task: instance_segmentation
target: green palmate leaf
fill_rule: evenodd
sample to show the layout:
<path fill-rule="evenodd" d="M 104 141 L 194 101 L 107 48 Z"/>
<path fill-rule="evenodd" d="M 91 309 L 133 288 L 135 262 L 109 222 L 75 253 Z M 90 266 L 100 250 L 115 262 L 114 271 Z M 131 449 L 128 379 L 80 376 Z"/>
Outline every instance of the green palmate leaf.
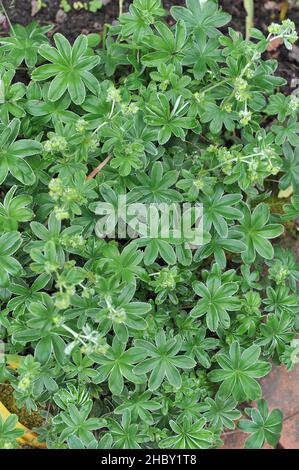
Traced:
<path fill-rule="evenodd" d="M 211 352 L 216 349 L 219 343 L 218 339 L 207 337 L 206 336 L 207 329 L 205 327 L 201 327 L 195 332 L 188 332 L 186 335 L 186 339 L 182 346 L 182 350 L 186 352 L 188 356 L 193 358 L 197 360 L 203 367 L 208 368 L 211 366 L 211 362 L 210 358 Z"/>
<path fill-rule="evenodd" d="M 143 360 L 147 354 L 143 348 L 139 347 L 133 347 L 127 350 L 126 349 L 126 344 L 120 342 L 116 336 L 113 340 L 112 345 L 106 354 L 94 354 L 94 361 L 100 365 L 97 372 L 98 375 L 96 380 L 99 384 L 108 378 L 108 384 L 109 388 L 113 394 L 119 395 L 122 393 L 124 386 L 124 378 L 128 381 L 138 384 L 144 382 L 144 376 L 136 374 L 133 368 L 134 364 Z"/>
<path fill-rule="evenodd" d="M 14 297 L 8 302 L 7 307 L 18 314 L 23 313 L 27 310 L 31 302 L 41 302 L 43 299 L 43 295 L 40 291 L 47 285 L 51 278 L 49 274 L 43 273 L 37 277 L 30 287 L 23 281 L 20 280 L 15 282 L 10 285 L 10 292 L 14 294 Z"/>
<path fill-rule="evenodd" d="M 201 121 L 205 123 L 210 123 L 209 125 L 210 131 L 214 134 L 219 134 L 223 128 L 223 127 L 229 131 L 233 131 L 235 127 L 235 122 L 238 118 L 238 114 L 227 109 L 218 107 L 216 103 L 211 102 L 207 104 L 206 109 L 202 117 L 201 116 Z"/>
<path fill-rule="evenodd" d="M 136 249 L 136 244 L 132 242 L 124 248 L 121 253 L 120 253 L 115 245 L 110 245 L 105 248 L 105 252 L 108 269 L 112 275 L 123 282 L 130 283 L 134 282 L 136 276 L 142 276 L 145 270 L 139 265 L 143 257 L 143 253 Z"/>
<path fill-rule="evenodd" d="M 142 158 L 143 160 L 145 155 L 144 152 L 144 148 L 142 144 L 136 143 L 127 146 L 124 152 L 122 148 L 122 156 L 118 156 L 111 161 L 111 168 L 119 168 L 119 172 L 121 176 L 126 176 L 130 174 L 132 170 L 132 168 L 136 169 L 140 169 L 142 166 Z"/>
<path fill-rule="evenodd" d="M 165 439 L 160 442 L 160 447 L 163 448 L 188 449 L 200 449 L 209 448 L 213 442 L 213 434 L 211 430 L 204 428 L 205 424 L 205 419 L 202 418 L 194 422 L 190 422 L 187 417 L 184 417 L 182 423 L 180 424 L 172 420 L 170 423 L 171 428 L 175 435 L 171 437 Z"/>
<path fill-rule="evenodd" d="M 203 412 L 204 410 L 204 416 L 210 424 L 214 426 L 218 429 L 235 429 L 235 421 L 239 419 L 242 415 L 240 411 L 236 409 L 237 402 L 232 398 L 228 398 L 224 399 L 216 394 L 215 400 L 209 397 L 205 401 L 201 406 Z"/>
<path fill-rule="evenodd" d="M 290 118 L 286 124 L 285 126 L 273 125 L 273 131 L 274 131 L 276 135 L 275 142 L 280 145 L 286 143 L 284 142 L 288 142 L 292 145 L 295 146 L 299 145 L 299 125 L 296 119 L 292 118 Z"/>
<path fill-rule="evenodd" d="M 274 279 L 280 284 L 288 284 L 294 293 L 296 290 L 296 282 L 299 276 L 299 272 L 298 270 L 299 266 L 297 262 L 294 254 L 291 250 L 287 250 L 281 247 L 277 246 L 275 248 L 275 256 L 274 260 L 269 262 L 270 266 L 270 271 Z"/>
<path fill-rule="evenodd" d="M 150 265 L 160 256 L 164 261 L 170 265 L 176 263 L 177 258 L 174 249 L 168 241 L 160 239 L 142 238 L 137 242 L 139 246 L 146 246 L 144 253 L 144 261 L 145 265 Z"/>
<path fill-rule="evenodd" d="M 142 433 L 138 433 L 138 425 L 131 420 L 131 415 L 129 410 L 126 410 L 122 417 L 121 424 L 115 420 L 111 419 L 108 420 L 109 432 L 113 439 L 114 443 L 112 448 L 121 449 L 137 449 L 141 448 L 140 443 L 148 441 L 148 437 Z"/>
<path fill-rule="evenodd" d="M 130 287 L 123 289 L 121 294 L 114 298 L 110 299 L 106 299 L 106 305 L 103 309 L 98 311 L 96 317 L 101 327 L 103 334 L 108 333 L 112 327 L 117 337 L 123 342 L 128 341 L 128 337 L 137 330 L 144 330 L 148 324 L 144 318 L 146 315 L 152 308 L 150 304 L 143 302 L 130 302 L 134 294 L 134 290 Z"/>
<path fill-rule="evenodd" d="M 253 263 L 256 257 L 256 252 L 262 257 L 268 259 L 272 259 L 274 255 L 274 250 L 272 245 L 269 241 L 269 239 L 275 238 L 283 233 L 283 226 L 279 224 L 267 224 L 270 217 L 270 212 L 269 208 L 265 203 L 261 203 L 256 207 L 252 213 L 247 205 L 243 205 L 243 213 L 244 217 L 240 226 L 236 227 L 237 230 L 244 235 L 247 248 L 246 252 L 241 253 L 245 263 Z"/>
<path fill-rule="evenodd" d="M 128 51 L 119 45 L 109 36 L 106 41 L 106 49 L 102 49 L 97 51 L 99 55 L 101 64 L 104 64 L 105 70 L 107 77 L 112 77 L 118 65 L 127 65 L 130 63 L 128 59 Z"/>
<path fill-rule="evenodd" d="M 145 174 L 139 175 L 138 178 L 140 185 L 134 188 L 131 194 L 133 200 L 134 200 L 146 203 L 165 203 L 177 202 L 182 200 L 180 193 L 170 187 L 176 182 L 178 175 L 177 171 L 171 170 L 165 173 L 161 162 L 155 162 L 152 167 L 151 171 L 149 175 Z"/>
<path fill-rule="evenodd" d="M 42 46 L 39 50 L 40 55 L 45 59 L 51 63 L 41 66 L 34 70 L 32 77 L 34 81 L 42 81 L 55 76 L 51 83 L 48 92 L 48 97 L 50 101 L 58 101 L 67 90 L 72 100 L 75 104 L 81 104 L 85 100 L 86 92 L 86 88 L 95 94 L 97 93 L 99 84 L 97 80 L 90 71 L 99 63 L 99 57 L 90 55 L 87 51 L 88 44 L 87 37 L 82 35 L 77 38 L 73 46 L 61 34 L 57 33 L 54 37 L 56 48 L 46 45 Z"/>
<path fill-rule="evenodd" d="M 137 420 L 138 415 L 142 421 L 149 424 L 153 424 L 154 421 L 151 412 L 158 410 L 162 407 L 162 404 L 157 401 L 152 399 L 150 390 L 140 394 L 138 392 L 124 399 L 124 402 L 115 409 L 115 414 L 124 414 L 128 411 L 130 411 L 133 421 Z"/>
<path fill-rule="evenodd" d="M 200 40 L 206 35 L 213 36 L 218 33 L 217 29 L 230 21 L 230 15 L 218 9 L 218 5 L 214 2 L 209 0 L 205 2 L 203 2 L 196 0 L 187 0 L 186 2 L 187 8 L 183 7 L 178 7 L 176 6 L 171 8 L 171 15 L 177 20 L 181 19 L 185 22 L 189 31 L 194 32 L 195 36 Z"/>
<path fill-rule="evenodd" d="M 1 449 L 7 449 L 17 447 L 16 439 L 21 437 L 25 432 L 21 429 L 16 429 L 16 425 L 18 421 L 18 415 L 12 414 L 5 419 L 0 416 L 0 445 Z"/>
<path fill-rule="evenodd" d="M 184 141 L 185 138 L 186 129 L 191 129 L 196 126 L 196 122 L 194 118 L 186 116 L 188 109 L 188 103 L 183 103 L 180 96 L 176 101 L 175 105 L 171 109 L 168 99 L 163 95 L 158 95 L 158 102 L 147 108 L 147 114 L 145 117 L 146 121 L 150 126 L 159 127 L 158 140 L 160 145 L 164 144 L 169 141 L 172 134 Z"/>
<path fill-rule="evenodd" d="M 35 352 L 35 356 L 38 361 L 42 363 L 48 362 L 52 353 L 59 364 L 63 364 L 66 360 L 65 353 L 64 355 L 65 343 L 59 334 L 58 310 L 51 298 L 45 294 L 42 299 L 43 303 L 34 302 L 30 303 L 28 309 L 26 326 L 22 330 L 16 331 L 14 336 L 16 341 L 27 344 L 27 342 L 39 340 L 36 345 Z"/>
<path fill-rule="evenodd" d="M 227 238 L 222 238 L 216 233 L 213 234 L 211 240 L 206 244 L 197 250 L 194 256 L 194 260 L 197 261 L 207 258 L 211 256 L 214 256 L 216 263 L 223 269 L 225 269 L 227 261 L 225 252 L 236 253 L 241 253 L 246 251 L 246 243 L 238 238 L 242 238 L 242 234 L 241 234 L 233 229 L 228 229 Z"/>
<path fill-rule="evenodd" d="M 277 115 L 279 121 L 284 121 L 286 117 L 287 116 L 291 114 L 291 97 L 288 97 L 282 94 L 283 93 L 278 93 L 278 94 L 270 96 L 268 105 L 267 106 L 266 110 L 268 114 L 273 115 Z"/>
<path fill-rule="evenodd" d="M 265 376 L 271 369 L 271 365 L 267 362 L 259 360 L 261 349 L 254 345 L 246 349 L 242 352 L 238 342 L 235 342 L 230 346 L 229 353 L 220 353 L 216 355 L 216 359 L 221 369 L 215 369 L 209 373 L 209 379 L 213 382 L 222 382 L 219 389 L 219 396 L 226 397 L 232 396 L 237 402 L 241 402 L 247 399 L 254 400 L 261 397 L 261 388 L 259 384 L 255 379 Z"/>
<path fill-rule="evenodd" d="M 168 381 L 173 387 L 178 388 L 181 386 L 181 377 L 178 368 L 189 369 L 195 367 L 195 361 L 190 357 L 183 355 L 178 355 L 182 345 L 182 341 L 180 337 L 176 337 L 168 340 L 166 338 L 165 332 L 161 330 L 155 337 L 155 344 L 149 342 L 144 340 L 136 340 L 136 346 L 144 350 L 145 356 L 151 356 L 143 361 L 134 368 L 134 373 L 139 374 L 145 374 L 151 371 L 148 384 L 150 390 L 155 390 L 160 386 L 166 376 Z"/>
<path fill-rule="evenodd" d="M 121 15 L 119 19 L 122 26 L 121 32 L 124 37 L 132 35 L 136 41 L 140 41 L 144 36 L 146 34 L 151 32 L 150 25 L 155 22 L 156 17 L 162 17 L 165 13 L 164 9 L 161 6 L 161 0 L 138 0 L 129 6 L 129 13 L 125 13 Z"/>
<path fill-rule="evenodd" d="M 215 332 L 218 328 L 219 324 L 224 328 L 229 328 L 230 324 L 230 319 L 228 311 L 238 310 L 239 306 L 239 299 L 233 295 L 238 291 L 238 287 L 237 283 L 226 283 L 222 284 L 220 279 L 211 276 L 208 280 L 206 286 L 204 283 L 196 281 L 193 284 L 193 288 L 197 295 L 201 297 L 190 313 L 194 317 L 200 317 L 206 314 L 206 322 L 208 329 Z"/>
<path fill-rule="evenodd" d="M 286 189 L 290 186 L 292 186 L 295 193 L 299 192 L 299 146 L 293 151 L 292 147 L 288 144 L 284 144 L 284 157 L 282 169 L 283 173 L 284 173 L 280 180 L 280 186 L 282 189 Z"/>
<path fill-rule="evenodd" d="M 158 35 L 157 36 L 152 34 L 149 36 L 144 38 L 142 42 L 151 49 L 156 49 L 156 51 L 147 54 L 142 57 L 142 63 L 149 67 L 157 66 L 163 63 L 170 63 L 179 65 L 183 57 L 183 53 L 186 46 L 186 28 L 184 22 L 177 21 L 174 36 L 171 31 L 164 23 L 158 22 L 155 25 Z"/>
<path fill-rule="evenodd" d="M 282 414 L 280 410 L 276 409 L 272 410 L 269 414 L 266 400 L 259 400 L 257 403 L 257 408 L 246 408 L 246 412 L 250 419 L 251 420 L 241 420 L 238 425 L 238 426 L 243 432 L 250 433 L 250 435 L 245 442 L 245 448 L 252 449 L 258 449 L 263 447 L 266 442 L 275 448 L 279 440 L 282 428 Z"/>
<path fill-rule="evenodd" d="M 25 62 L 28 67 L 32 67 L 36 64 L 38 56 L 38 50 L 41 44 L 47 42 L 45 34 L 53 27 L 49 25 L 41 27 L 36 22 L 32 22 L 28 26 L 15 25 L 11 31 L 10 37 L 5 38 L 1 37 L 0 42 L 3 46 L 3 49 L 10 52 L 10 59 L 13 64 L 17 66 L 21 64 L 25 59 Z"/>
<path fill-rule="evenodd" d="M 241 194 L 224 194 L 224 187 L 219 183 L 215 188 L 212 196 L 202 196 L 201 198 L 204 208 L 204 222 L 206 230 L 208 230 L 213 226 L 222 239 L 228 237 L 228 226 L 227 221 L 235 220 L 239 220 L 243 218 L 242 211 L 232 206 L 234 206 L 240 202 L 242 198 Z"/>
<path fill-rule="evenodd" d="M 23 107 L 22 99 L 26 91 L 26 86 L 22 83 L 12 83 L 15 73 L 15 69 L 4 72 L 1 78 L 2 82 L 2 88 L 0 104 L 0 119 L 5 125 L 9 125 L 9 116 L 11 115 L 17 118 L 22 118 L 25 114 Z"/>
<path fill-rule="evenodd" d="M 49 87 L 49 83 L 45 83 L 42 88 L 42 95 L 37 98 L 33 98 L 28 100 L 26 104 L 26 110 L 33 116 L 42 118 L 44 122 L 48 122 L 52 119 L 53 120 L 60 120 L 63 122 L 69 122 L 77 119 L 77 115 L 68 109 L 71 103 L 71 99 L 69 95 L 65 94 L 61 98 L 54 102 L 49 100 L 48 95 Z"/>
<path fill-rule="evenodd" d="M 0 227 L 4 230 L 17 230 L 19 222 L 25 222 L 31 220 L 33 216 L 32 210 L 26 207 L 32 202 L 32 197 L 28 195 L 21 195 L 14 197 L 14 195 L 17 189 L 17 186 L 13 186 L 7 193 L 4 199 L 3 204 L 0 203 Z"/>
<path fill-rule="evenodd" d="M 5 288 L 8 284 L 10 276 L 16 276 L 20 274 L 22 270 L 21 264 L 12 256 L 19 248 L 22 243 L 21 236 L 19 232 L 10 232 L 3 234 L 0 238 L 0 286 Z"/>
<path fill-rule="evenodd" d="M 207 41 L 205 38 L 198 38 L 195 44 L 193 44 L 192 48 L 187 51 L 183 59 L 183 65 L 193 65 L 193 73 L 195 78 L 199 80 L 203 78 L 208 71 L 211 70 L 216 72 L 218 68 L 218 64 L 217 63 L 223 60 L 220 49 L 217 49 L 218 43 L 218 39 L 211 39 Z"/>
<path fill-rule="evenodd" d="M 296 295 L 291 292 L 288 286 L 280 285 L 275 289 L 271 287 L 267 287 L 267 299 L 264 300 L 264 302 L 267 306 L 265 311 L 273 311 L 277 314 L 282 314 L 283 312 L 294 313 L 296 312 L 298 303 Z"/>
<path fill-rule="evenodd" d="M 16 140 L 20 131 L 20 121 L 17 119 L 13 119 L 6 128 L 0 135 L 0 142 L 1 146 L 0 151 L 0 184 L 4 182 L 7 177 L 8 173 L 11 173 L 14 178 L 26 185 L 30 185 L 34 183 L 36 178 L 31 167 L 24 158 L 30 156 L 41 153 L 42 149 L 41 144 L 37 141 L 26 139 Z"/>
<path fill-rule="evenodd" d="M 105 425 L 105 421 L 97 418 L 88 418 L 91 411 L 92 405 L 92 401 L 90 400 L 79 409 L 73 404 L 68 405 L 67 411 L 61 412 L 59 416 L 64 428 L 62 434 L 63 439 L 67 438 L 73 434 L 77 436 L 87 446 L 93 437 L 92 431 L 99 429 Z"/>
<path fill-rule="evenodd" d="M 267 351 L 271 354 L 276 351 L 278 355 L 282 354 L 285 349 L 285 344 L 291 341 L 294 337 L 294 319 L 285 311 L 278 317 L 273 315 L 269 315 L 267 319 L 267 323 L 261 325 L 261 334 L 262 336 L 258 343 L 259 345 L 264 346 Z"/>
<path fill-rule="evenodd" d="M 86 446 L 84 443 L 78 436 L 72 435 L 67 439 L 68 448 L 73 449 L 111 449 L 113 441 L 111 435 L 107 433 L 101 433 L 102 437 L 99 441 L 95 440 L 97 439 L 91 438 Z"/>

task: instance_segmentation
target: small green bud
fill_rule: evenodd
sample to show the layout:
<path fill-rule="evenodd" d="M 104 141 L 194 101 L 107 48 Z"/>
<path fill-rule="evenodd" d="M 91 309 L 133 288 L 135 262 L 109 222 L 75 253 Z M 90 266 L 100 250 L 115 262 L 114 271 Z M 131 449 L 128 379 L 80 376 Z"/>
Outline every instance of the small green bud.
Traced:
<path fill-rule="evenodd" d="M 125 310 L 122 308 L 116 308 L 110 307 L 107 317 L 111 320 L 116 323 L 121 324 L 125 322 L 127 317 Z"/>
<path fill-rule="evenodd" d="M 63 194 L 64 189 L 63 186 L 62 180 L 59 178 L 53 178 L 49 183 L 49 191 L 50 197 L 54 200 L 58 200 Z"/>
<path fill-rule="evenodd" d="M 87 122 L 82 118 L 81 118 L 76 122 L 75 127 L 76 131 L 80 133 L 83 133 L 85 131 L 87 124 Z"/>
<path fill-rule="evenodd" d="M 202 190 L 203 189 L 205 184 L 204 183 L 203 179 L 199 179 L 201 178 L 194 180 L 193 183 L 196 188 L 200 190 Z"/>
<path fill-rule="evenodd" d="M 109 102 L 113 102 L 120 103 L 122 99 L 121 98 L 120 91 L 117 89 L 116 89 L 114 85 L 111 85 L 108 90 L 107 95 L 107 101 Z"/>
<path fill-rule="evenodd" d="M 139 110 L 139 107 L 135 104 L 137 103 L 131 103 L 127 105 L 123 104 L 122 107 L 122 111 L 123 113 L 128 115 L 132 115 L 136 114 Z"/>
<path fill-rule="evenodd" d="M 54 303 L 57 308 L 61 310 L 63 309 L 67 309 L 70 305 L 70 297 L 68 293 L 64 292 L 58 292 L 55 297 L 55 301 Z"/>
<path fill-rule="evenodd" d="M 68 145 L 67 141 L 64 137 L 60 136 L 54 136 L 49 140 L 44 143 L 44 149 L 48 152 L 63 152 L 67 149 Z"/>
<path fill-rule="evenodd" d="M 290 97 L 289 108 L 291 112 L 296 112 L 299 108 L 299 98 L 295 95 L 291 95 Z"/>
<path fill-rule="evenodd" d="M 31 384 L 31 379 L 29 375 L 25 375 L 19 382 L 18 384 L 18 388 L 21 390 L 25 392 L 26 391 L 30 388 Z"/>
<path fill-rule="evenodd" d="M 205 97 L 205 93 L 203 92 L 195 92 L 194 95 L 195 100 L 200 104 L 202 103 Z"/>
<path fill-rule="evenodd" d="M 239 112 L 240 122 L 241 124 L 245 126 L 250 122 L 252 115 L 252 113 L 250 111 L 246 110 L 242 110 Z"/>
<path fill-rule="evenodd" d="M 61 207 L 55 207 L 54 212 L 55 212 L 55 216 L 57 220 L 62 220 L 69 219 L 70 217 L 70 215 L 68 211 Z"/>

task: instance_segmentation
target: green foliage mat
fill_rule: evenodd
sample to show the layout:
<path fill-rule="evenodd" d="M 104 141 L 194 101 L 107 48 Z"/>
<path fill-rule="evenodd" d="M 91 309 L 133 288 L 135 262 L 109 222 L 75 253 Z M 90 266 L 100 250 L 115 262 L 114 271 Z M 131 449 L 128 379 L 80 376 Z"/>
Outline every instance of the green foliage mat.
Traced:
<path fill-rule="evenodd" d="M 290 370 L 298 360 L 298 301 L 296 291 L 299 269 L 291 253 L 270 242 L 284 232 L 282 221 L 298 218 L 299 162 L 298 96 L 286 96 L 278 90 L 286 81 L 275 75 L 277 61 L 263 59 L 270 42 L 280 37 L 289 50 L 297 38 L 292 21 L 270 25 L 268 37 L 254 28 L 249 42 L 231 28 L 226 36 L 218 29 L 230 22 L 230 16 L 219 9 L 216 1 L 187 0 L 187 7 L 172 7 L 173 26 L 166 25 L 160 0 L 134 0 L 128 13 L 121 14 L 118 24 L 107 26 L 100 44 L 99 35 L 79 36 L 72 46 L 62 34 L 54 34 L 52 46 L 46 35 L 50 27 L 12 25 L 10 37 L 0 39 L 0 177 L 2 202 L 0 206 L 0 337 L 4 343 L 7 362 L 0 366 L 0 380 L 13 386 L 15 405 L 47 418 L 37 431 L 49 448 L 210 448 L 222 446 L 221 434 L 238 426 L 249 435 L 246 447 L 275 446 L 279 439 L 282 418 L 279 409 L 269 413 L 258 380 L 270 372 L 271 364 L 285 364 Z M 203 203 L 203 244 L 195 249 L 186 246 L 184 237 L 99 238 L 95 231 L 99 208 L 108 203 L 116 209 L 120 193 L 131 203 Z M 16 416 L 0 420 L 0 445 L 6 448 L 17 446 Z M 266 200 L 279 189 L 291 191 L 295 194 L 281 214 L 272 214 Z M 247 419 L 241 419 L 242 403 L 247 402 Z M 17 368 L 13 367 L 10 355 L 17 355 Z M 256 408 L 249 407 L 252 400 L 259 400 Z"/>

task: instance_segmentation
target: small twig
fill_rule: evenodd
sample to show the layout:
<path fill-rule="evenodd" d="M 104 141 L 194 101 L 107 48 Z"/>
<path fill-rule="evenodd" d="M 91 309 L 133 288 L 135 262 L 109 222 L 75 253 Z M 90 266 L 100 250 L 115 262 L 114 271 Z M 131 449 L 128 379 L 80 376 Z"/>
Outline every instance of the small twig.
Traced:
<path fill-rule="evenodd" d="M 109 161 L 111 159 L 111 155 L 109 155 L 93 170 L 92 171 L 86 178 L 87 180 L 94 178 L 101 170 Z"/>
<path fill-rule="evenodd" d="M 0 0 L 0 7 L 2 10 L 4 14 L 5 15 L 11 30 L 14 34 L 15 32 L 9 17 L 2 1 L 3 0 Z"/>
<path fill-rule="evenodd" d="M 290 415 L 284 418 L 283 421 L 283 422 L 288 420 L 299 414 L 299 410 L 296 411 Z"/>

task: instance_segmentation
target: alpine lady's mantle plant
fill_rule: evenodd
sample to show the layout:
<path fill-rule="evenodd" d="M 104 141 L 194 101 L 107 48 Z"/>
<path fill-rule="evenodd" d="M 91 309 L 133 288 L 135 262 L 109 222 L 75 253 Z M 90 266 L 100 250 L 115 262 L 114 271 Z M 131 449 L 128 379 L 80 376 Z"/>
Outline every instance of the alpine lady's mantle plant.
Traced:
<path fill-rule="evenodd" d="M 278 91 L 286 81 L 276 75 L 277 62 L 264 54 L 271 41 L 279 37 L 290 50 L 297 37 L 292 21 L 271 25 L 267 36 L 254 28 L 249 42 L 231 28 L 226 36 L 218 30 L 231 20 L 214 1 L 187 0 L 187 7 L 173 7 L 170 12 L 176 24 L 167 26 L 160 0 L 134 0 L 128 13 L 121 14 L 118 25 L 109 26 L 100 46 L 93 36 L 79 36 L 72 45 L 60 34 L 55 34 L 51 45 L 45 34 L 49 29 L 34 24 L 12 27 L 10 37 L 0 39 L 0 179 L 1 185 L 0 226 L 1 339 L 5 342 L 6 362 L 1 365 L 1 400 L 10 383 L 17 406 L 36 411 L 45 419 L 37 434 L 51 448 L 214 448 L 222 445 L 221 434 L 238 426 L 250 434 L 246 446 L 259 448 L 266 442 L 276 446 L 281 430 L 281 412 L 269 412 L 263 399 L 252 409 L 251 401 L 261 399 L 262 392 L 258 380 L 269 372 L 272 364 L 285 364 L 290 370 L 298 360 L 298 301 L 296 291 L 299 269 L 292 255 L 271 242 L 283 233 L 282 220 L 298 217 L 299 153 L 298 97 Z M 186 249 L 183 239 L 100 239 L 95 236 L 97 202 L 115 202 L 125 192 L 131 202 L 202 202 L 204 209 L 204 244 L 196 250 Z M 292 186 L 295 195 L 283 217 L 270 210 L 267 200 L 276 189 L 274 179 L 282 190 Z M 1 447 L 16 447 L 21 432 L 15 430 L 16 417 L 0 420 Z M 241 418 L 240 404 L 247 402 L 247 420 Z"/>

